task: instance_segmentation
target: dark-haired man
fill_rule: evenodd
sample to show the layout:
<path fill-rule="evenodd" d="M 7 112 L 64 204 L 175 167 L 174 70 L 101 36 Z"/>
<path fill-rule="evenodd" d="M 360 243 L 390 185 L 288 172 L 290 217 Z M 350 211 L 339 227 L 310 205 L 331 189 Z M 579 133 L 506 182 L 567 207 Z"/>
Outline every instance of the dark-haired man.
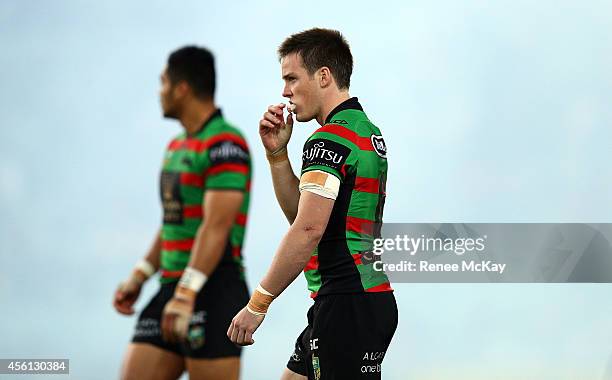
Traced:
<path fill-rule="evenodd" d="M 308 312 L 308 324 L 297 340 L 283 379 L 380 379 L 382 362 L 397 325 L 397 308 L 387 275 L 374 269 L 373 264 L 362 255 L 371 250 L 374 237 L 379 236 L 384 204 L 387 169 L 386 148 L 379 129 L 368 119 L 357 99 L 348 94 L 353 63 L 349 45 L 338 31 L 316 28 L 292 35 L 283 42 L 279 49 L 284 87 L 282 95 L 289 99 L 289 114 L 283 118 L 284 104 L 270 105 L 259 124 L 260 137 L 267 152 L 277 199 L 291 226 L 276 252 L 269 270 L 253 294 L 247 306 L 235 316 L 227 332 L 231 340 L 242 345 L 254 344 L 252 335 L 262 322 L 271 303 L 303 270 L 315 302 Z M 300 123 L 314 119 L 322 126 L 311 135 L 304 145 L 300 178 L 294 174 L 286 152 L 293 125 L 293 114 Z"/>
<path fill-rule="evenodd" d="M 121 379 L 177 379 L 186 369 L 192 379 L 239 379 L 240 349 L 227 338 L 225 331 L 232 318 L 248 299 L 241 256 L 249 198 L 251 163 L 248 147 L 239 130 L 227 123 L 214 102 L 215 79 L 214 58 L 207 49 L 192 46 L 182 48 L 172 53 L 161 76 L 160 98 L 164 116 L 180 121 L 184 131 L 169 143 L 163 162 L 160 181 L 160 190 L 163 209 L 163 222 L 148 253 L 136 266 L 129 278 L 119 286 L 114 298 L 114 306 L 118 312 L 129 315 L 134 313 L 133 306 L 145 281 L 159 270 L 161 274 L 161 289 L 140 314 L 133 339 L 126 354 Z"/>

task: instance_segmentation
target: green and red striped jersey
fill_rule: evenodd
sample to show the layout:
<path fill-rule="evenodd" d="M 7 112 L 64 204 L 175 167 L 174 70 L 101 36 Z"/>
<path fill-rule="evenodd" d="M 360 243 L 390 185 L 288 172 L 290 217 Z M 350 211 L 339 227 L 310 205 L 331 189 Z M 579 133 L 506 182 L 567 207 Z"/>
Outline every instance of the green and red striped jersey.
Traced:
<path fill-rule="evenodd" d="M 249 200 L 251 173 L 251 161 L 248 146 L 240 131 L 226 122 L 222 116 L 221 111 L 217 110 L 203 125 L 199 131 L 191 135 L 184 133 L 179 135 L 170 142 L 166 151 L 160 178 L 160 189 L 163 212 L 161 263 L 161 282 L 165 283 L 178 280 L 188 263 L 198 228 L 206 217 L 203 213 L 204 195 L 207 190 L 239 190 L 244 192 L 245 196 L 238 215 L 230 231 L 223 256 L 216 270 L 223 269 L 236 269 L 243 279 L 244 270 L 241 250 L 244 240 Z"/>
<path fill-rule="evenodd" d="M 387 173 L 386 147 L 380 131 L 367 117 L 357 99 L 351 98 L 338 106 L 330 113 L 324 125 L 312 134 L 306 142 L 303 150 L 301 174 L 314 170 L 320 170 L 337 177 L 341 183 L 327 227 L 320 242 L 314 251 L 304 271 L 313 299 L 316 295 L 393 291 L 384 272 L 374 270 L 371 253 L 373 246 L 373 239 L 380 236 L 385 198 L 385 189 Z"/>

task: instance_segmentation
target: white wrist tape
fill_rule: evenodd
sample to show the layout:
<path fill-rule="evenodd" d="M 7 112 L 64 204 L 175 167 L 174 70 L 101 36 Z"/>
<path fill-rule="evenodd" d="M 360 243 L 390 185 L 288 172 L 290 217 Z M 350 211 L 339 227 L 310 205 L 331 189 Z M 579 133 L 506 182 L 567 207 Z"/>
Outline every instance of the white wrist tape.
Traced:
<path fill-rule="evenodd" d="M 151 277 L 156 272 L 155 268 L 150 262 L 145 259 L 142 259 L 136 264 L 135 269 L 141 271 L 146 277 L 147 278 Z"/>
<path fill-rule="evenodd" d="M 200 291 L 204 285 L 207 280 L 207 276 L 203 273 L 191 267 L 187 267 L 183 273 L 178 283 L 178 286 L 190 289 L 196 292 L 196 293 Z"/>
<path fill-rule="evenodd" d="M 264 312 L 260 312 L 253 310 L 247 303 L 246 309 L 252 314 L 259 316 L 264 316 L 268 313 Z"/>
<path fill-rule="evenodd" d="M 340 181 L 336 176 L 319 170 L 313 170 L 303 174 L 300 179 L 299 188 L 300 192 L 304 191 L 308 191 L 326 198 L 335 200 L 338 196 L 340 185 Z"/>
<path fill-rule="evenodd" d="M 276 296 L 272 294 L 266 290 L 259 284 L 256 289 L 258 291 L 263 294 L 269 296 L 274 297 Z"/>

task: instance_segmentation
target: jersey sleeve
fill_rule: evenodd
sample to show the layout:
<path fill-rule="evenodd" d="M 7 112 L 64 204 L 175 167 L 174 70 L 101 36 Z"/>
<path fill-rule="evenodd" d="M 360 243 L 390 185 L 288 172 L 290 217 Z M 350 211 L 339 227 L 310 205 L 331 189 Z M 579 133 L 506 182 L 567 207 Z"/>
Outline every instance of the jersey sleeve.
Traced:
<path fill-rule="evenodd" d="M 304 145 L 302 159 L 301 178 L 307 173 L 315 171 L 322 172 L 333 175 L 343 184 L 348 170 L 355 166 L 357 154 L 352 143 L 330 131 L 320 132 L 321 129 L 311 136 Z"/>
<path fill-rule="evenodd" d="M 250 178 L 251 162 L 248 147 L 244 139 L 237 135 L 229 134 L 225 134 L 221 138 L 217 138 L 215 143 L 208 148 L 208 160 L 209 164 L 206 168 L 204 173 L 205 177 L 205 189 L 208 190 L 216 189 L 221 190 L 240 190 L 244 191 L 248 190 Z"/>

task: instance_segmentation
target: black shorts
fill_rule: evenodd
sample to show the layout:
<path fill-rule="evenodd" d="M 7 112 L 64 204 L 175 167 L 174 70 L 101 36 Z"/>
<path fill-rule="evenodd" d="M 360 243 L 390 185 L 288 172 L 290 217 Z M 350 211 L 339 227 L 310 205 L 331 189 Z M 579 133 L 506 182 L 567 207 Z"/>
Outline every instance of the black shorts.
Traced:
<path fill-rule="evenodd" d="M 216 270 L 206 283 L 197 296 L 192 319 L 189 326 L 188 338 L 184 343 L 170 344 L 162 339 L 161 330 L 161 315 L 166 304 L 173 296 L 177 282 L 162 284 L 158 292 L 140 314 L 132 341 L 136 343 L 148 343 L 165 350 L 190 358 L 215 358 L 241 356 L 241 348 L 230 341 L 226 334 L 232 319 L 247 303 L 249 299 L 248 290 L 244 281 L 239 278 L 235 271 L 223 270 Z"/>
<path fill-rule="evenodd" d="M 398 312 L 393 292 L 345 294 L 318 296 L 308 312 L 308 325 L 299 336 L 295 344 L 295 349 L 286 367 L 296 373 L 307 376 L 309 380 L 328 380 L 381 379 L 381 364 L 398 324 Z"/>

